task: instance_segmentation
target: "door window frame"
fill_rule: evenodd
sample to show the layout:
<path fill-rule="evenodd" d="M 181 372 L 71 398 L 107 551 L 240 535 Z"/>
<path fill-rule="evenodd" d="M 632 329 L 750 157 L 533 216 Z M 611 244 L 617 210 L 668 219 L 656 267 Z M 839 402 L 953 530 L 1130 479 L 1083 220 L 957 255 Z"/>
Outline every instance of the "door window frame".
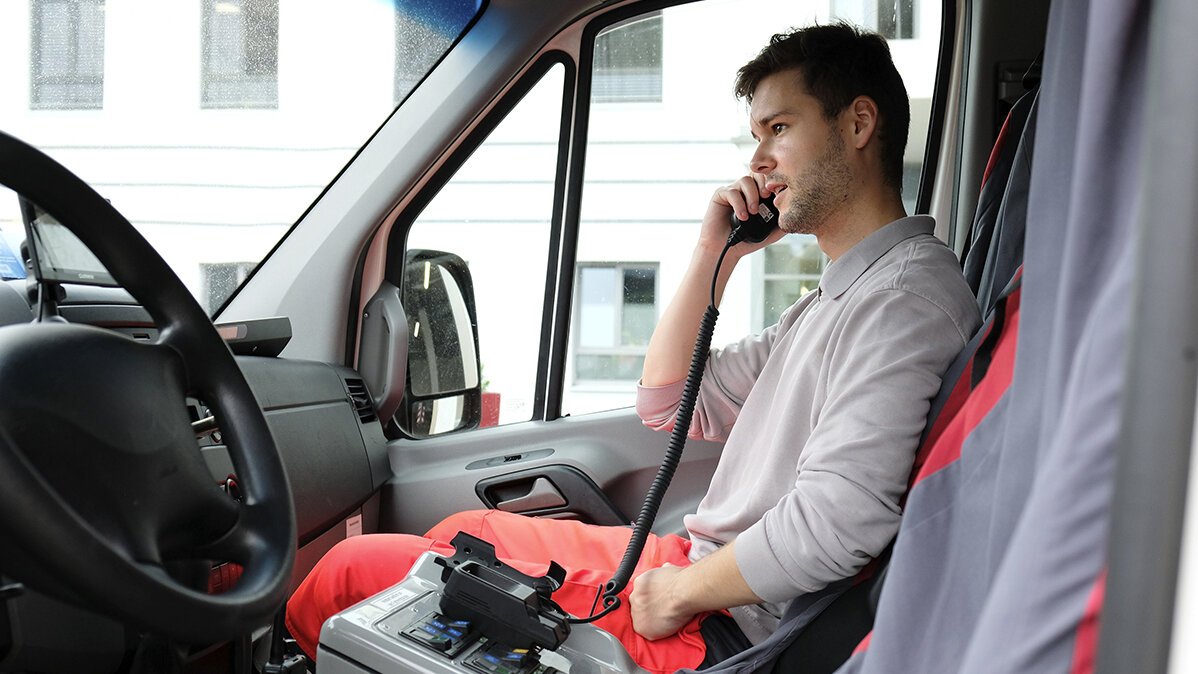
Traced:
<path fill-rule="evenodd" d="M 554 64 L 565 66 L 562 112 L 552 212 L 539 352 L 531 421 L 550 421 L 562 418 L 562 403 L 566 385 L 573 381 L 573 364 L 568 356 L 572 342 L 582 199 L 592 99 L 592 73 L 596 38 L 601 31 L 621 22 L 677 5 L 689 4 L 684 0 L 666 0 L 616 8 L 594 17 L 583 28 L 577 56 L 551 47 L 535 59 L 492 110 L 466 134 L 463 141 L 433 173 L 427 184 L 435 188 L 421 191 L 400 215 L 393 231 L 403 233 L 388 243 L 387 279 L 402 278 L 402 261 L 408 230 L 442 185 L 446 183 L 518 102 Z M 932 184 L 939 159 L 950 85 L 949 78 L 958 8 L 949 0 L 942 0 L 941 31 L 929 123 L 915 212 L 928 212 L 932 199 Z"/>
<path fill-rule="evenodd" d="M 575 111 L 577 68 L 574 58 L 568 53 L 552 48 L 540 55 L 515 81 L 480 122 L 466 132 L 463 139 L 432 174 L 426 184 L 430 188 L 421 190 L 399 215 L 392 229 L 393 235 L 387 244 L 384 278 L 402 289 L 409 232 L 434 198 L 525 97 L 555 65 L 564 67 L 561 118 L 558 134 L 552 212 L 541 326 L 539 338 L 538 362 L 530 421 L 546 420 L 548 367 L 554 328 L 553 311 L 560 289 L 557 285 L 558 268 L 557 259 L 562 246 L 563 217 L 566 189 L 569 139 Z M 352 351 L 357 340 L 347 340 L 347 362 L 352 362 Z M 356 314 L 351 322 L 352 334 L 356 334 L 358 327 Z M 355 297 L 350 306 L 358 306 L 359 298 Z"/>

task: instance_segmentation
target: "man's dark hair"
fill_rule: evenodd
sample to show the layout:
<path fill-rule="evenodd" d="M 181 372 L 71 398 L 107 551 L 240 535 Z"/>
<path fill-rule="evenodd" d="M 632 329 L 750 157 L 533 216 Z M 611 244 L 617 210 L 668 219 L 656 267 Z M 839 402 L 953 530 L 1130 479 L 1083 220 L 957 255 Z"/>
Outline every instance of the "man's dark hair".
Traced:
<path fill-rule="evenodd" d="M 806 27 L 773 36 L 767 46 L 751 61 L 738 71 L 735 86 L 736 96 L 751 103 L 753 94 L 763 79 L 779 72 L 797 68 L 802 74 L 807 92 L 821 103 L 823 115 L 832 120 L 858 96 L 868 96 L 877 104 L 880 118 L 878 133 L 885 182 L 893 188 L 901 192 L 903 156 L 910 122 L 909 102 L 905 86 L 893 63 L 887 43 L 880 35 L 864 31 L 846 23 Z"/>

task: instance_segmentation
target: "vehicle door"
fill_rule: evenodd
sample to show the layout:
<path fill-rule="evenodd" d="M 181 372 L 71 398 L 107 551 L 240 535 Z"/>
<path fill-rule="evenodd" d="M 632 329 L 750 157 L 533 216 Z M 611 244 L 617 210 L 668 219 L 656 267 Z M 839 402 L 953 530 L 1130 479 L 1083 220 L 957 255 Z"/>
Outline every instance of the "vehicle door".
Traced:
<path fill-rule="evenodd" d="M 898 2 L 887 14 L 870 3 L 711 1 L 686 4 L 634 3 L 574 20 L 533 56 L 485 113 L 473 122 L 429 180 L 399 203 L 365 257 L 384 272 L 362 283 L 357 361 L 377 400 L 388 397 L 393 477 L 383 490 L 380 529 L 421 533 L 451 512 L 484 507 L 614 525 L 634 520 L 669 439 L 644 427 L 632 407 L 648 338 L 686 268 L 702 215 L 714 190 L 744 174 L 755 143 L 748 131 L 747 106 L 731 94 L 735 73 L 772 35 L 792 25 L 843 18 L 887 34 L 912 97 L 912 129 L 905 162 L 904 197 L 915 211 L 941 38 L 941 10 L 935 3 Z M 815 288 L 826 260 L 811 237 L 793 235 L 739 265 L 727 287 L 713 344 L 720 345 L 769 326 L 790 303 Z M 660 512 L 656 532 L 675 532 L 701 499 L 719 456 L 720 443 L 691 440 Z M 445 286 L 456 287 L 457 314 L 470 326 L 438 336 L 421 297 L 446 294 Z M 461 345 L 477 333 L 477 352 L 453 346 L 453 375 L 430 387 L 428 356 L 449 341 Z M 405 381 L 394 381 L 394 360 L 406 359 Z M 399 330 L 408 336 L 381 348 Z"/>

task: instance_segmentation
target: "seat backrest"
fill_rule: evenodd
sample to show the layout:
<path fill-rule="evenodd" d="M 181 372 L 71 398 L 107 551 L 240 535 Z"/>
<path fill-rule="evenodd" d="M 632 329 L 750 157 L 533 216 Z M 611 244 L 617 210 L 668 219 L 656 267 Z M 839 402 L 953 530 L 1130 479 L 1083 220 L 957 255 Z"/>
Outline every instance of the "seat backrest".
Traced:
<path fill-rule="evenodd" d="M 1008 112 L 994 145 L 984 173 L 969 240 L 965 242 L 962 260 L 965 279 L 979 301 L 979 306 L 983 317 L 987 316 L 998 295 L 1013 277 L 1016 269 L 1021 265 L 1031 165 L 1031 149 L 1034 138 L 1034 124 L 1042 58 L 1042 53 L 1029 66 L 1022 79 L 1025 93 L 1016 100 Z"/>
<path fill-rule="evenodd" d="M 1021 276 L 1016 269 L 1015 277 L 996 301 L 986 321 L 950 366 L 937 400 L 936 415 L 930 415 L 924 439 L 918 449 L 912 473 L 911 487 L 929 475 L 950 464 L 959 457 L 963 440 L 986 415 L 1011 382 L 1021 294 Z M 854 652 L 867 643 L 893 546 L 891 546 L 822 611 L 794 636 L 793 642 L 782 651 L 771 671 L 809 674 L 834 671 Z"/>
<path fill-rule="evenodd" d="M 1117 450 L 1142 452 L 1153 450 L 1125 437 L 1129 392 L 1128 347 L 1136 330 L 1132 301 L 1147 297 L 1135 284 L 1147 254 L 1136 250 L 1145 222 L 1141 211 L 1155 158 L 1145 143 L 1155 118 L 1142 103 L 1153 71 L 1145 66 L 1153 46 L 1144 6 L 1125 0 L 1087 0 L 1053 4 L 1046 40 L 1044 84 L 1035 99 L 1035 144 L 1026 209 L 1026 239 L 1020 290 L 1000 299 L 1003 327 L 989 350 L 989 364 L 975 356 L 963 404 L 951 421 L 935 424 L 908 497 L 869 643 L 838 671 L 842 674 L 940 672 L 1057 674 L 1092 672 L 1096 618 L 1103 609 L 1104 567 L 1109 551 L 1123 547 L 1110 538 Z M 1120 646 L 1134 642 L 1124 624 Z M 1102 22 L 1111 30 L 1088 30 Z"/>
<path fill-rule="evenodd" d="M 983 317 L 988 315 L 997 299 L 1022 263 L 1029 190 L 1031 183 L 1032 147 L 1034 142 L 1038 90 L 1034 89 L 1019 99 L 1011 109 L 991 157 L 975 214 L 969 248 L 963 263 L 963 274 L 978 300 Z"/>

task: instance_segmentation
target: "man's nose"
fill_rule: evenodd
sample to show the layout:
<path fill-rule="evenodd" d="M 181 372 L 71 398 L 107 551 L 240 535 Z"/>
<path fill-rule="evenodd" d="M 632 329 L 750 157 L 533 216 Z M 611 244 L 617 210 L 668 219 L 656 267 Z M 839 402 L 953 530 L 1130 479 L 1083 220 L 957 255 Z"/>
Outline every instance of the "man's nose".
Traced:
<path fill-rule="evenodd" d="M 761 142 L 757 146 L 750 160 L 749 168 L 751 172 L 761 174 L 767 174 L 775 168 L 775 163 L 769 150 L 766 142 Z"/>

